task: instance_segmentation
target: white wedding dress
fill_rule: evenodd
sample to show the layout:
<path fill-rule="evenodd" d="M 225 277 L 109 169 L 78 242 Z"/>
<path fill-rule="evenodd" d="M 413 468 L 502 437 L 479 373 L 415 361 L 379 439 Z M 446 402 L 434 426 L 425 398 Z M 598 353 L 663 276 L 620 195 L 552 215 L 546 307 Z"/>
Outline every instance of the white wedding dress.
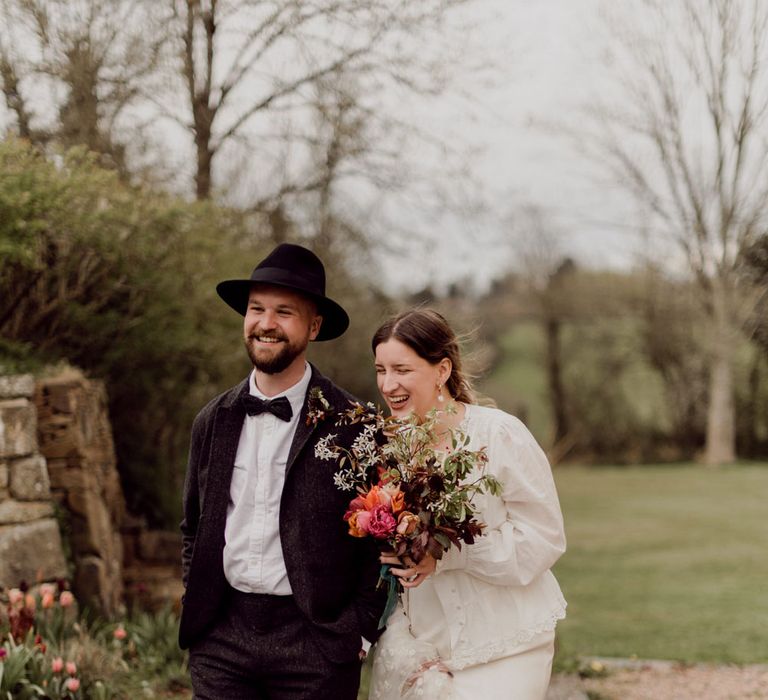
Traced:
<path fill-rule="evenodd" d="M 487 528 L 474 544 L 448 550 L 435 571 L 418 586 L 405 592 L 375 647 L 369 700 L 541 700 L 546 696 L 554 649 L 554 633 L 557 622 L 565 616 L 565 601 L 550 568 L 565 549 L 562 516 L 549 462 L 521 421 L 497 409 L 466 404 L 463 430 L 470 438 L 470 449 L 488 448 L 487 470 L 503 484 L 501 496 L 482 495 L 476 499 L 478 518 Z"/>
<path fill-rule="evenodd" d="M 453 700 L 451 675 L 434 665 L 424 670 L 422 665 L 434 660 L 440 656 L 438 648 L 432 642 L 416 639 L 410 631 L 409 620 L 404 611 L 399 603 L 388 622 L 387 628 L 381 640 L 376 645 L 368 700 L 427 700 L 431 698 L 440 698 L 440 700 Z"/>

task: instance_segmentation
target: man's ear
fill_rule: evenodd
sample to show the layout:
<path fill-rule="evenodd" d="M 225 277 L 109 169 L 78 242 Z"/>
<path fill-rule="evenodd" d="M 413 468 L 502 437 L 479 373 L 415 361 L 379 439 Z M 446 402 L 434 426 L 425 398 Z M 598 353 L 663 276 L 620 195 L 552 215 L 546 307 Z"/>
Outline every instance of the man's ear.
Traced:
<path fill-rule="evenodd" d="M 322 325 L 323 317 L 319 315 L 315 315 L 312 320 L 310 326 L 310 340 L 315 340 L 320 331 L 321 325 Z"/>

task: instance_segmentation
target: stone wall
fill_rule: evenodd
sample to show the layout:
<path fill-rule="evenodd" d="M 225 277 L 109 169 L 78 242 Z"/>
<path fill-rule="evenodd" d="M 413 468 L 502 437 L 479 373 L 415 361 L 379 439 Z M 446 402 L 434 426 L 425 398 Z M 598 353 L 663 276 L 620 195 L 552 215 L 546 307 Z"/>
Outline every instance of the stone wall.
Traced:
<path fill-rule="evenodd" d="M 80 602 L 107 615 L 116 613 L 123 601 L 122 560 L 123 554 L 120 527 L 125 514 L 125 504 L 117 469 L 110 423 L 108 419 L 107 398 L 103 383 L 86 379 L 81 373 L 71 370 L 55 377 L 38 380 L 35 393 L 40 451 L 46 457 L 53 498 L 66 515 L 64 525 L 67 532 L 74 565 L 72 589 Z"/>
<path fill-rule="evenodd" d="M 180 563 L 180 533 L 149 530 L 144 521 L 127 513 L 117 468 L 104 384 L 68 369 L 57 376 L 35 380 L 32 376 L 0 377 L 0 588 L 16 587 L 22 580 L 30 584 L 67 577 L 79 602 L 108 616 L 118 614 L 126 602 L 153 609 L 168 604 L 177 606 L 182 593 Z M 65 559 L 64 550 L 69 555 L 71 571 Z"/>
<path fill-rule="evenodd" d="M 0 377 L 0 587 L 17 587 L 22 581 L 31 585 L 40 581 L 51 581 L 68 576 L 58 524 L 55 518 L 46 461 L 38 447 L 36 410 L 32 400 L 35 389 L 34 379 L 30 374 L 10 377 Z"/>

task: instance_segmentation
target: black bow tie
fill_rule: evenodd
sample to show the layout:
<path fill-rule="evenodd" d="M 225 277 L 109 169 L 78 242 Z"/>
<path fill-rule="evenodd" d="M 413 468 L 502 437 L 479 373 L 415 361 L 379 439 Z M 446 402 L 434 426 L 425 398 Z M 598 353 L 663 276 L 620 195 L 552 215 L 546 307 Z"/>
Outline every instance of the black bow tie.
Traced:
<path fill-rule="evenodd" d="M 284 396 L 269 400 L 265 400 L 249 394 L 242 394 L 241 401 L 248 415 L 251 416 L 257 415 L 268 411 L 280 419 L 287 422 L 292 418 L 293 412 L 289 400 Z"/>

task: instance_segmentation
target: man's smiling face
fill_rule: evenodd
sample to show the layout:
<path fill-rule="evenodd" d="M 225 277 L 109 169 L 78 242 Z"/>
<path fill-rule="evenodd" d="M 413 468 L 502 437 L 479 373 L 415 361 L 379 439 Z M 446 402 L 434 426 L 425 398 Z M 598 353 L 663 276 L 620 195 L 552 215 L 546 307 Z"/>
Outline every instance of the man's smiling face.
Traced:
<path fill-rule="evenodd" d="M 249 357 L 256 369 L 267 374 L 279 374 L 297 362 L 303 363 L 308 343 L 316 337 L 320 329 L 322 317 L 317 314 L 315 305 L 311 300 L 297 292 L 277 286 L 257 284 L 251 290 L 247 309 L 244 319 L 244 340 Z"/>

